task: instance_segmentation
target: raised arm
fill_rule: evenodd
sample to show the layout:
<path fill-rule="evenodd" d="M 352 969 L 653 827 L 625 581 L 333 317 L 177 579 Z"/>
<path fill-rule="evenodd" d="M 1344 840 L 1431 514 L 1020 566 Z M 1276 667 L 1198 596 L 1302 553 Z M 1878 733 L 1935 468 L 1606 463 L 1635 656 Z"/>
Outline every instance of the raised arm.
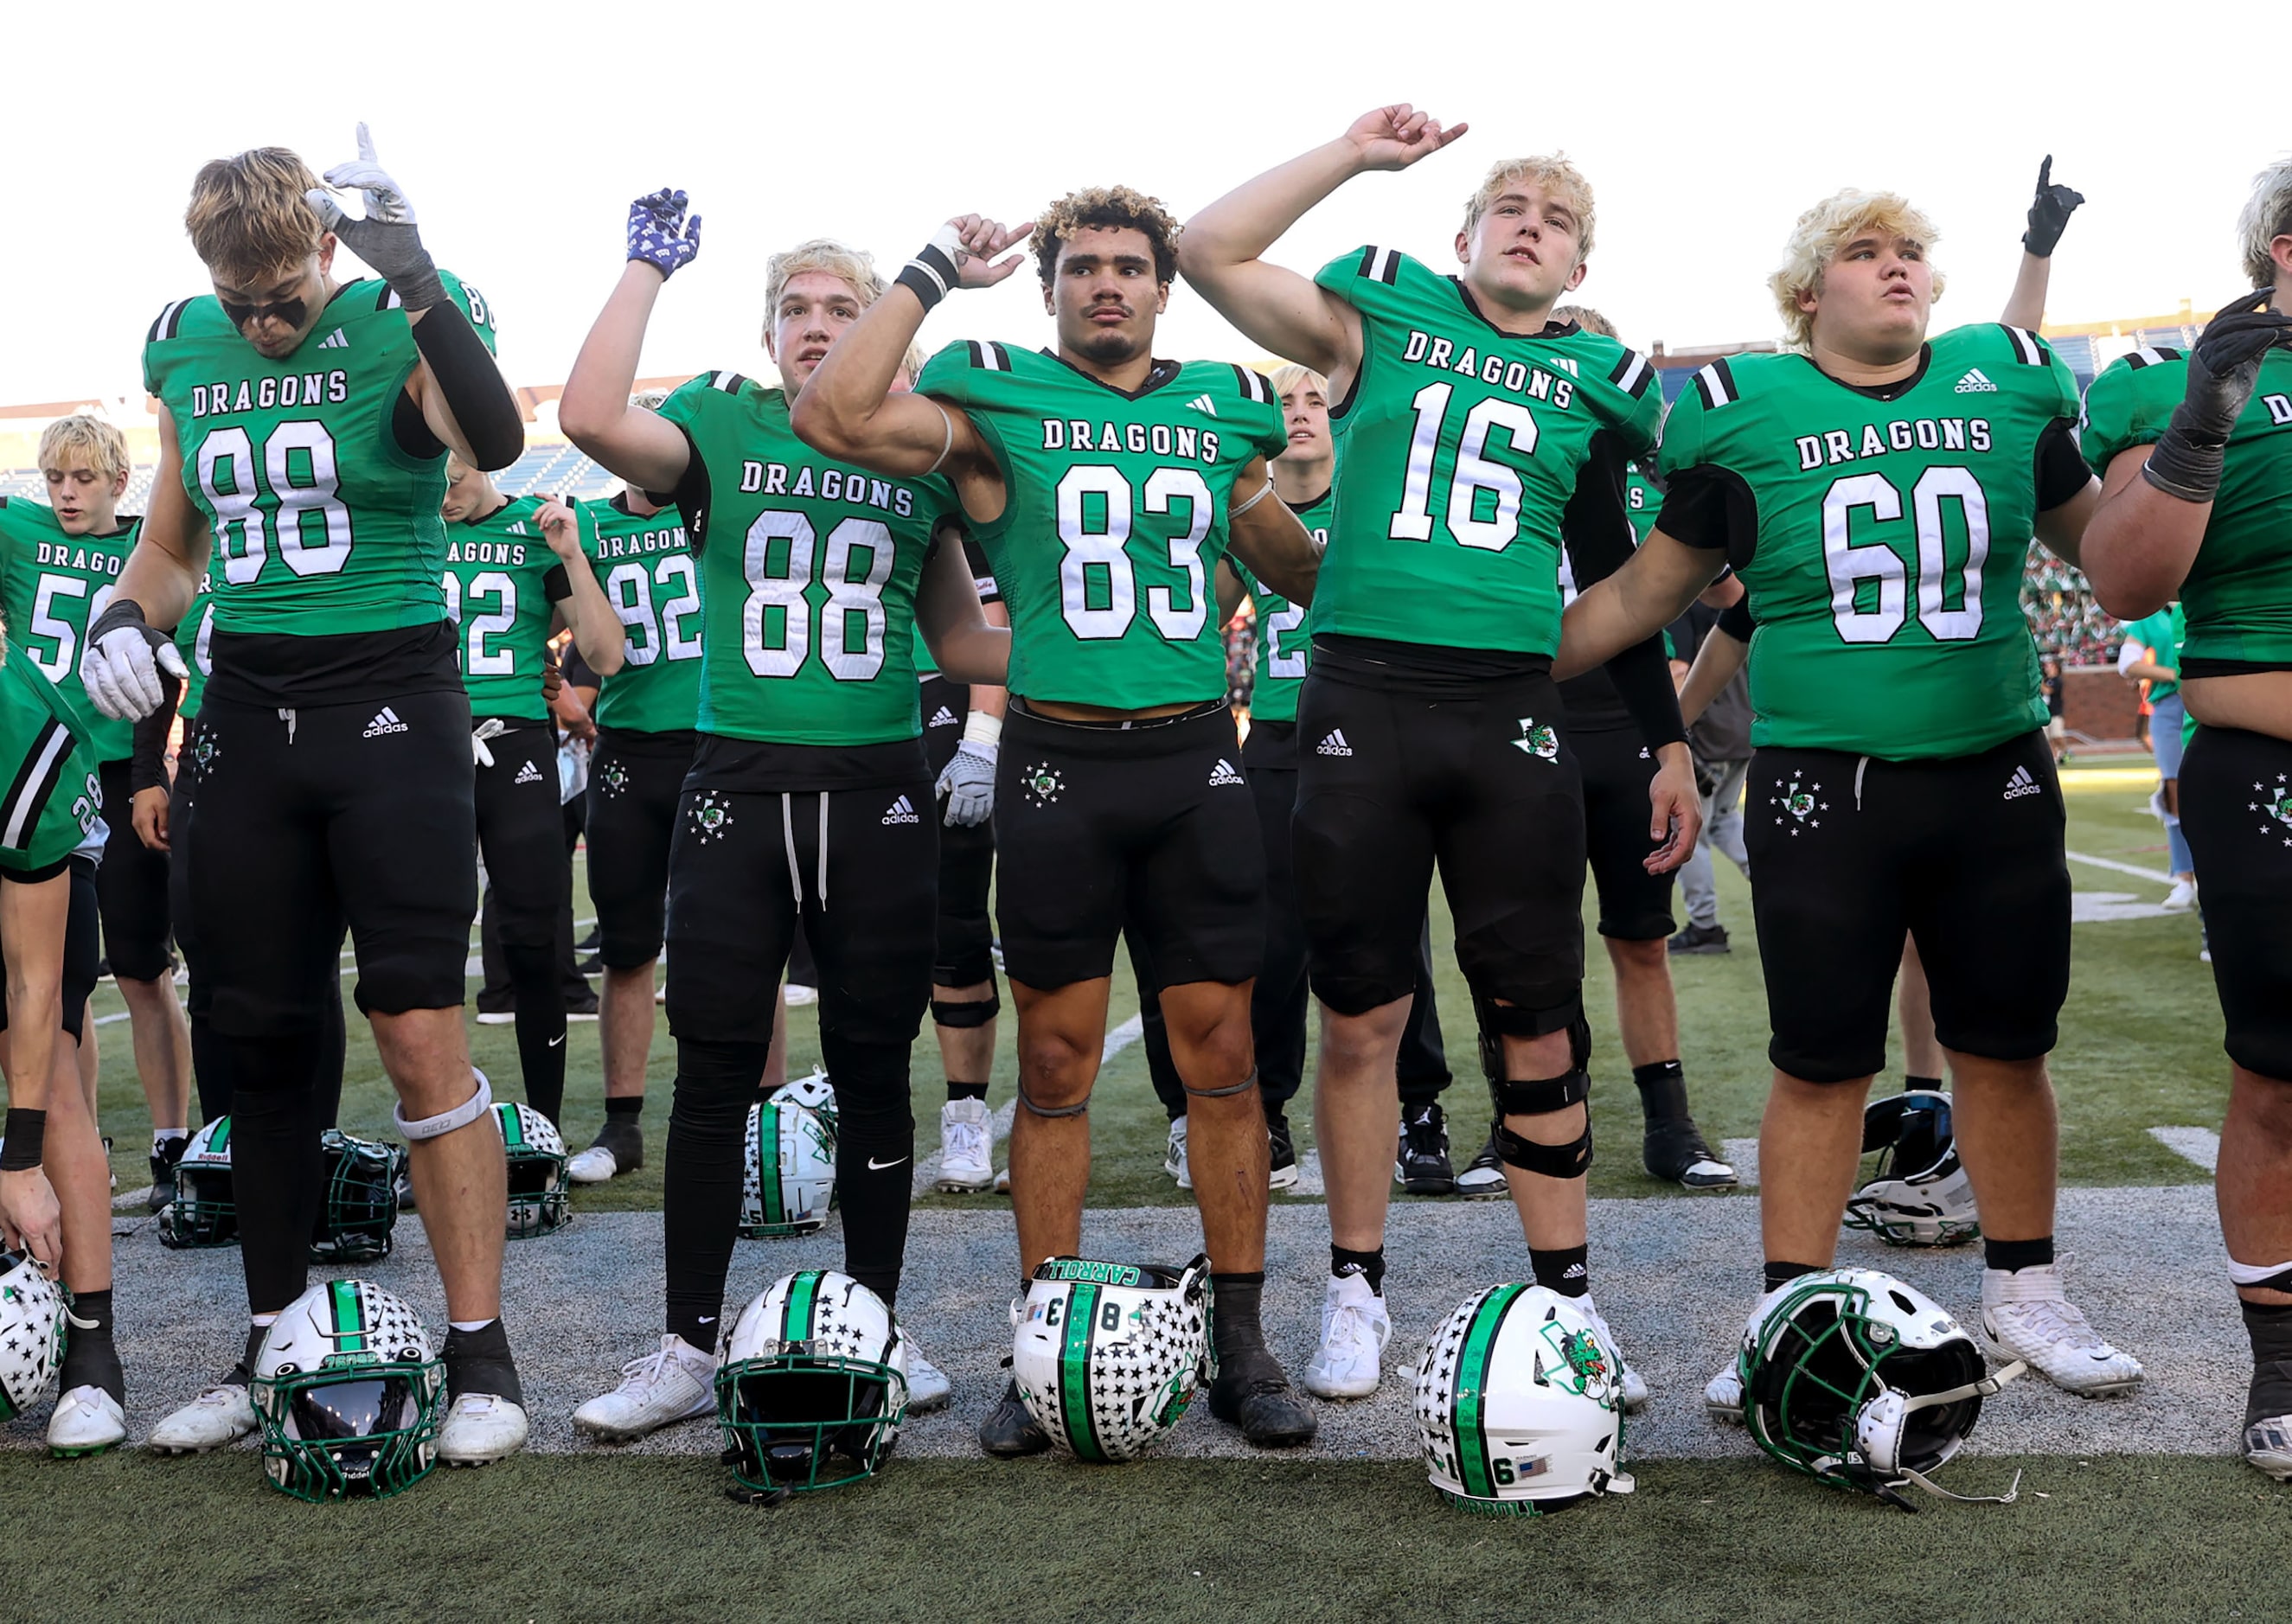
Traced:
<path fill-rule="evenodd" d="M 2050 182 L 2051 154 L 2041 164 L 2022 244 L 2024 251 L 2017 272 L 2015 283 L 2000 318 L 2006 324 L 2034 331 L 2042 325 L 2049 286 L 2050 260 L 2071 215 L 2086 198 L 2069 186 Z"/>
<path fill-rule="evenodd" d="M 1270 589 L 1298 605 L 1311 607 L 1321 557 L 1308 531 L 1273 491 L 1270 473 L 1262 456 L 1248 463 L 1234 479 L 1235 505 L 1229 516 L 1229 547 L 1233 555 Z"/>
<path fill-rule="evenodd" d="M 686 219 L 687 194 L 665 189 L 632 202 L 627 221 L 627 260 L 621 277 L 584 342 L 559 402 L 559 427 L 586 454 L 639 489 L 663 494 L 675 489 L 688 469 L 691 449 L 682 430 L 647 408 L 633 405 L 630 399 L 650 313 L 662 287 L 675 270 L 690 262 L 698 254 L 701 218 Z"/>
<path fill-rule="evenodd" d="M 910 478 L 939 472 L 953 480 L 970 516 L 985 522 L 1000 517 L 1004 500 L 999 471 L 988 446 L 963 411 L 919 394 L 892 389 L 928 310 L 952 290 L 996 285 L 1021 263 L 1021 254 L 997 259 L 1033 231 L 1032 221 L 1009 229 L 980 215 L 964 215 L 944 224 L 887 291 L 838 337 L 791 406 L 791 425 L 798 437 L 822 453 L 889 475 Z"/>
<path fill-rule="evenodd" d="M 1455 141 L 1469 127 L 1463 123 L 1449 128 L 1405 103 L 1375 109 L 1354 121 L 1343 134 L 1238 187 L 1188 220 L 1179 242 L 1179 272 L 1215 309 L 1254 342 L 1278 355 L 1325 374 L 1339 390 L 1358 366 L 1362 339 L 1359 317 L 1349 303 L 1320 289 L 1306 276 L 1264 261 L 1261 256 L 1303 216 L 1352 177 L 1371 170 L 1401 170 Z"/>
<path fill-rule="evenodd" d="M 604 592 L 580 545 L 580 517 L 561 497 L 546 502 L 536 515 L 548 545 L 566 573 L 569 593 L 558 608 L 585 662 L 601 677 L 611 676 L 622 668 L 625 661 L 626 630 Z"/>
<path fill-rule="evenodd" d="M 1691 548 L 1666 534 L 1658 524 L 1630 559 L 1614 573 L 1583 591 L 1563 615 L 1562 644 L 1551 674 L 1562 680 L 1607 662 L 1619 651 L 1660 632 L 1713 581 L 1726 560 L 1721 550 Z"/>

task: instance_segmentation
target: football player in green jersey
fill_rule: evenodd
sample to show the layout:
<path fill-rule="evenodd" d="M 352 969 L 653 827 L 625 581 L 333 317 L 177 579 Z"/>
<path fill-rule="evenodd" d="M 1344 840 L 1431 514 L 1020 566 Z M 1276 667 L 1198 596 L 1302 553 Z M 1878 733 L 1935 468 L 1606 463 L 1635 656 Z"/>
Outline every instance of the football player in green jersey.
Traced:
<path fill-rule="evenodd" d="M 594 709 L 598 736 L 591 760 L 585 813 L 589 894 L 597 913 L 603 974 L 599 1004 L 607 1113 L 592 1145 L 569 1161 L 569 1176 L 575 1183 L 600 1183 L 643 1166 L 642 1113 L 648 1058 L 655 1027 L 656 969 L 664 940 L 669 856 L 682 788 L 696 748 L 702 645 L 698 575 L 682 514 L 631 486 L 608 498 L 583 504 L 591 568 L 625 629 L 622 664 L 602 685 Z M 643 391 L 632 403 L 656 411 L 667 398 L 666 391 Z"/>
<path fill-rule="evenodd" d="M 109 1173 L 93 1104 L 83 1093 L 74 1058 L 95 983 L 99 952 L 95 867 L 106 843 L 97 760 L 75 734 L 82 721 L 23 648 L 0 642 L 0 781 L 9 786 L 0 807 L 0 960 L 4 960 L 4 995 L 0 995 L 0 1038 L 4 1036 L 8 1106 L 0 1151 L 0 1248 L 21 1253 L 70 1290 L 56 1404 L 46 1432 L 52 1452 L 61 1457 L 96 1453 L 125 1440 L 124 1377 L 114 1343 Z"/>
<path fill-rule="evenodd" d="M 2142 1379 L 2139 1362 L 2107 1343 L 2065 1296 L 2054 1256 L 2056 1124 L 2047 1062 L 2070 972 L 2070 884 L 2063 852 L 2064 815 L 2020 590 L 2032 535 L 2071 563 L 2100 491 L 2077 453 L 2075 381 L 2042 340 L 2016 324 L 1973 324 L 1927 338 L 1930 308 L 1944 280 L 1928 258 L 1933 223 L 1896 195 L 1846 190 L 1804 213 L 1771 285 L 1795 348 L 1713 362 L 1672 406 L 1661 454 L 1667 491 L 1660 524 L 1628 565 L 1571 607 L 1561 666 L 1566 671 L 1673 617 L 1728 563 L 1747 588 L 1755 751 L 1747 843 L 1770 1011 L 1774 1074 L 1763 1128 L 1761 1203 L 1768 1288 L 1828 1266 L 1858 1166 L 1866 1091 L 1884 1057 L 1888 1004 L 1907 933 L 1916 938 L 1954 1081 L 1956 1141 L 1974 1188 L 1986 1250 L 1980 1323 L 1989 1347 L 2086 1396 L 2127 1391 Z M 1731 1368 L 1706 1390 L 1714 1414 L 1740 1414 L 1741 1386 Z"/>
<path fill-rule="evenodd" d="M 477 908 L 469 719 L 441 585 L 447 540 L 439 512 L 448 450 L 482 469 L 506 466 L 522 451 L 522 422 L 480 331 L 491 325 L 481 299 L 438 269 L 423 245 L 412 206 L 359 129 L 359 158 L 328 172 L 329 185 L 363 194 L 363 218 L 349 216 L 291 151 L 261 148 L 201 168 L 185 221 L 214 291 L 167 306 L 145 344 L 146 386 L 159 400 L 160 465 L 142 530 L 111 603 L 90 629 L 81 676 L 107 715 L 142 717 L 163 702 L 159 670 L 187 671 L 172 640 L 214 556 L 214 670 L 203 695 L 190 885 L 214 983 L 214 1026 L 230 1053 L 236 1197 L 253 1323 L 241 1363 L 150 1435 L 160 1451 L 212 1450 L 255 1428 L 246 1386 L 269 1323 L 304 1290 L 320 1153 L 316 1077 L 345 919 L 359 956 L 358 997 L 392 1084 L 452 1328 L 441 1349 L 451 1402 L 437 1444 L 448 1464 L 481 1465 L 521 1448 L 528 1425 L 499 1308 L 506 1190 L 504 1150 L 461 1022 L 468 923 Z M 381 275 L 345 284 L 333 275 L 338 241 Z"/>
<path fill-rule="evenodd" d="M 944 474 L 987 553 L 1011 615 L 1010 695 L 996 789 L 998 922 L 1019 1023 L 1020 1099 L 1009 1157 L 1023 1280 L 1047 1258 L 1076 1251 L 1090 1159 L 1088 1103 L 1102 1053 L 1117 937 L 1133 932 L 1153 970 L 1191 1122 L 1190 1154 L 1213 1274 L 1219 1371 L 1208 1395 L 1212 1412 L 1261 1446 L 1303 1443 L 1318 1426 L 1263 1341 L 1260 1322 L 1270 1141 L 1252 1061 L 1248 1000 L 1264 946 L 1264 878 L 1255 815 L 1230 711 L 1212 575 L 1229 546 L 1283 596 L 1310 603 L 1318 559 L 1307 534 L 1273 493 L 1263 462 L 1287 445 L 1268 382 L 1243 366 L 1156 359 L 1151 341 L 1175 275 L 1176 223 L 1154 198 L 1116 186 L 1076 191 L 1053 204 L 1032 226 L 1031 245 L 1057 349 L 958 342 L 933 356 L 913 394 L 894 390 L 900 360 L 930 308 L 953 289 L 999 283 L 1021 261 L 999 257 L 1028 232 L 969 215 L 946 224 L 814 374 L 795 406 L 796 431 L 813 445 L 887 475 Z M 989 1452 L 1024 1455 L 1050 1446 L 1012 1383 L 981 1429 Z"/>
<path fill-rule="evenodd" d="M 922 745 L 914 650 L 920 630 L 945 669 L 967 679 L 1000 679 L 1008 637 L 985 623 L 959 543 L 955 494 L 937 478 L 878 478 L 816 453 L 790 431 L 790 399 L 884 287 L 865 254 L 821 238 L 772 256 L 766 276 L 765 349 L 781 373 L 776 386 L 722 370 L 691 379 L 655 412 L 629 403 L 646 326 L 663 285 L 698 253 L 698 216 L 686 220 L 684 193 L 662 190 L 631 205 L 625 269 L 578 356 L 561 405 L 560 424 L 581 449 L 639 489 L 674 498 L 698 565 L 703 622 L 697 745 L 669 854 L 666 1006 L 678 1062 L 666 1144 L 664 1221 L 666 1328 L 658 1350 L 625 1366 L 621 1384 L 576 1411 L 575 1427 L 608 1441 L 635 1437 L 714 1408 L 712 1385 L 723 1295 L 743 1200 L 745 1130 L 775 1031 L 779 986 L 799 922 L 819 965 L 820 1042 L 838 1107 L 835 1160 L 848 1273 L 895 1307 L 916 1168 L 908 1075 L 911 1050 L 930 995 L 938 873 L 937 820 Z M 949 1387 L 907 1334 L 909 1406 L 943 1403 Z"/>
<path fill-rule="evenodd" d="M 1464 133 L 1401 104 L 1366 113 L 1337 138 L 1236 189 L 1189 222 L 1181 253 L 1186 277 L 1252 340 L 1329 378 L 1338 442 L 1335 520 L 1312 621 L 1314 655 L 1300 703 L 1300 796 L 1292 832 L 1323 1033 L 1316 1080 L 1317 1138 L 1327 1184 L 1332 1242 L 1321 1343 L 1307 1382 L 1336 1396 L 1374 1392 L 1391 1322 L 1382 1293 L 1388 1152 L 1396 1134 L 1395 1052 L 1412 1004 L 1416 945 L 1436 867 L 1456 921 L 1457 959 L 1473 994 L 1506 1180 L 1520 1213 L 1537 1282 L 1598 1313 L 1588 1296 L 1585 1181 L 1592 1145 L 1580 1042 L 1585 831 L 1578 756 L 1561 729 L 1549 661 L 1558 643 L 1563 529 L 1586 584 L 1631 556 L 1623 469 L 1653 447 L 1662 403 L 1653 367 L 1619 342 L 1552 320 L 1554 305 L 1583 280 L 1594 231 L 1590 187 L 1563 159 L 1499 163 L 1467 203 L 1449 276 L 1391 248 L 1363 247 L 1305 277 L 1262 257 L 1305 213 L 1355 175 L 1413 165 Z M 1659 636 L 1646 637 L 1615 671 L 1663 756 L 1652 788 L 1650 867 L 1669 871 L 1692 849 L 1700 812 Z M 1645 1403 L 1645 1383 L 1626 1366 L 1627 1407 Z"/>
<path fill-rule="evenodd" d="M 2272 1477 L 2292 1482 L 2292 955 L 2284 928 L 2292 906 L 2292 556 L 2284 518 L 2292 502 L 2292 159 L 2261 172 L 2237 224 L 2243 267 L 2257 291 L 2223 307 L 2188 354 L 2145 349 L 2110 364 L 2088 390 L 2085 453 L 2104 477 L 2104 501 L 2086 535 L 2083 564 L 2103 609 L 2127 619 L 2180 599 L 2187 633 L 2180 652 L 2181 694 L 2196 727 L 2180 767 L 2180 817 L 2197 865 L 2232 1078 L 2216 1173 L 2219 1215 L 2254 1360 L 2244 1441 L 2248 1460 Z"/>
<path fill-rule="evenodd" d="M 152 1118 L 150 1210 L 156 1212 L 173 1197 L 174 1164 L 188 1140 L 187 1116 L 191 1071 L 188 1029 L 172 987 L 166 862 L 136 840 L 128 815 L 133 725 L 107 718 L 88 701 L 77 678 L 77 650 L 89 623 L 101 615 L 134 539 L 138 521 L 117 514 L 130 473 L 127 443 L 117 427 L 93 416 L 71 415 L 52 422 L 40 437 L 38 460 L 47 487 L 50 505 L 0 498 L 0 611 L 20 649 L 84 716 L 85 744 L 99 761 L 112 835 L 96 880 L 105 953 L 129 1013 L 137 1071 Z"/>
<path fill-rule="evenodd" d="M 448 541 L 444 579 L 448 611 L 459 628 L 461 671 L 472 707 L 479 849 L 491 885 L 502 958 L 516 998 L 515 1030 L 526 1101 L 555 1125 L 562 1109 L 567 1025 L 560 965 L 571 943 L 561 941 L 561 912 L 571 882 L 558 776 L 556 732 L 542 692 L 550 638 L 569 627 L 584 660 L 601 677 L 618 671 L 623 657 L 623 627 L 588 564 L 578 515 L 562 501 L 537 495 L 506 497 L 486 473 L 449 457 L 448 487 L 441 504 Z"/>

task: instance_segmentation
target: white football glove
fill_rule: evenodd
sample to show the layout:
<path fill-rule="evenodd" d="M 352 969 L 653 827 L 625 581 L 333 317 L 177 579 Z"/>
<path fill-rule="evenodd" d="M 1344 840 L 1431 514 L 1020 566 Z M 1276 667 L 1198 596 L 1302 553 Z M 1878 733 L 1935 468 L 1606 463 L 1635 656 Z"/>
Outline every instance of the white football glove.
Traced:
<path fill-rule="evenodd" d="M 357 125 L 358 159 L 326 171 L 327 188 L 360 192 L 363 201 L 364 219 L 349 217 L 327 189 L 312 189 L 304 195 L 326 229 L 335 234 L 391 285 L 409 314 L 431 308 L 446 298 L 441 281 L 419 234 L 416 212 L 399 185 L 380 165 L 366 124 Z"/>
<path fill-rule="evenodd" d="M 947 798 L 948 805 L 943 822 L 949 827 L 972 827 L 986 822 L 992 816 L 997 746 L 966 739 L 935 783 L 934 794 Z"/>
<path fill-rule="evenodd" d="M 188 667 L 170 636 L 148 625 L 140 605 L 131 599 L 115 599 L 89 629 L 79 670 L 84 687 L 105 715 L 120 720 L 140 720 L 162 705 L 167 695 L 160 676 L 163 671 L 183 681 L 189 678 Z"/>

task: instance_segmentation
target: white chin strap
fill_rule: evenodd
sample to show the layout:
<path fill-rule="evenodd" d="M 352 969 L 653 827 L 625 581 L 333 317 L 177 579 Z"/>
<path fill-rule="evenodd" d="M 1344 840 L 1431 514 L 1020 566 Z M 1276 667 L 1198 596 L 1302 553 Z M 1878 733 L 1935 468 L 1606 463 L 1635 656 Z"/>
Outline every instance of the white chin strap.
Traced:
<path fill-rule="evenodd" d="M 409 1121 L 404 1114 L 402 1103 L 393 1107 L 393 1118 L 398 1129 L 409 1141 L 420 1142 L 450 1133 L 479 1119 L 491 1107 L 492 1100 L 489 1081 L 482 1072 L 472 1068 L 475 1090 L 464 1104 L 433 1116 Z"/>
<path fill-rule="evenodd" d="M 1913 1484 L 1938 1497 L 1962 1503 L 2014 1503 L 2022 1474 L 2017 1468 L 2008 1491 L 1998 1496 L 1965 1496 L 1941 1488 L 1920 1472 L 1900 1463 L 1901 1443 L 1908 1417 L 1919 1411 L 1946 1406 L 1972 1398 L 1993 1396 L 2008 1382 L 2026 1373 L 2027 1363 L 2017 1360 L 1977 1381 L 1937 1393 L 1911 1397 L 1892 1389 L 1865 1407 L 1857 1419 L 1856 1443 L 1874 1470 Z"/>

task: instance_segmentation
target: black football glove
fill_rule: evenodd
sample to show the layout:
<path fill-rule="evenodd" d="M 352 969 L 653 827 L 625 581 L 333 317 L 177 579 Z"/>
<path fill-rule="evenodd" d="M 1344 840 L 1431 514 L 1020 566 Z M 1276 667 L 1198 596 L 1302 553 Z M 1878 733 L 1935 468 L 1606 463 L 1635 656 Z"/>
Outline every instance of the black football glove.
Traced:
<path fill-rule="evenodd" d="M 2053 253 L 2073 212 L 2086 201 L 2082 194 L 2067 186 L 2050 183 L 2051 154 L 2042 163 L 2034 196 L 2028 215 L 2028 227 L 2022 240 L 2029 253 L 2045 259 Z"/>
<path fill-rule="evenodd" d="M 2263 287 L 2223 307 L 2205 329 L 2188 356 L 2185 395 L 2143 470 L 2149 483 L 2167 494 L 2191 502 L 2209 502 L 2216 494 L 2223 472 L 2225 446 L 2235 423 L 2250 400 L 2262 363 L 2272 348 L 2292 347 L 2292 318 L 2267 309 L 2273 290 Z"/>

